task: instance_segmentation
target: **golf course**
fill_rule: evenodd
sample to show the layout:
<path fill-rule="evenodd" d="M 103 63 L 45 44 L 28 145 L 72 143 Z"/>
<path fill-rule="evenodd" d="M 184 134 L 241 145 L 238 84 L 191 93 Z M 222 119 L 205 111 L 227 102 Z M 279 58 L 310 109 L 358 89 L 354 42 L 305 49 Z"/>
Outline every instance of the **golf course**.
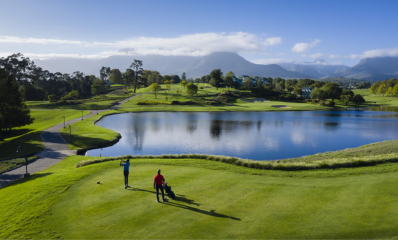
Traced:
<path fill-rule="evenodd" d="M 302 239 L 393 238 L 397 236 L 398 191 L 395 186 L 398 181 L 398 170 L 397 143 L 395 140 L 371 144 L 357 148 L 290 159 L 267 162 L 233 159 L 227 157 L 163 156 L 131 156 L 129 188 L 124 188 L 122 170 L 118 163 L 128 157 L 103 158 L 78 156 L 69 156 L 49 168 L 0 188 L 0 214 L 5 221 L 0 221 L 0 238 L 57 238 L 84 239 L 88 238 L 127 239 L 139 238 L 152 239 L 242 239 L 277 238 Z M 163 101 L 167 97 L 169 101 L 189 101 L 191 97 L 181 93 L 173 95 L 164 92 L 156 94 L 138 94 L 117 109 L 105 111 L 86 119 L 72 124 L 73 133 L 72 142 L 69 141 L 69 126 L 61 130 L 60 134 L 69 144 L 69 149 L 76 150 L 106 143 L 117 138 L 119 133 L 95 125 L 96 121 L 109 114 L 146 111 L 251 111 L 322 110 L 327 108 L 316 104 L 273 101 L 269 102 L 243 101 L 239 99 L 232 103 L 213 106 L 198 104 L 181 106 L 169 105 L 136 105 L 140 101 Z M 0 147 L 12 150 L 15 146 L 14 142 L 30 134 L 38 137 L 42 131 L 56 123 L 62 123 L 64 114 L 68 113 L 67 120 L 89 113 L 75 106 L 69 110 L 52 109 L 41 105 L 43 109 L 31 110 L 35 119 L 43 119 L 40 124 L 32 124 L 20 129 L 26 134 L 7 139 Z M 157 203 L 153 186 L 153 178 L 159 168 L 177 197 L 166 202 Z M 371 101 L 378 101 L 382 104 L 395 106 L 397 100 L 382 102 L 381 96 L 368 95 L 373 98 L 365 104 L 371 105 Z M 215 88 L 201 92 L 202 96 L 214 94 Z M 290 109 L 272 108 L 276 105 L 290 106 Z M 37 138 L 35 145 L 38 150 L 42 145 Z M 46 118 L 44 112 L 51 113 L 51 118 Z"/>

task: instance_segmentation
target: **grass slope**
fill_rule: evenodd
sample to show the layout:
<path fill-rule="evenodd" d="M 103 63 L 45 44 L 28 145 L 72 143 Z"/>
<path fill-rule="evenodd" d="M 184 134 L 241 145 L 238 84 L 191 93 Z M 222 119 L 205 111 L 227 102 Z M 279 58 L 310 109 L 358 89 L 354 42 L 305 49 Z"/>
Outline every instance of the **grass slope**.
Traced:
<path fill-rule="evenodd" d="M 1 205 L 0 214 L 5 221 L 0 221 L 0 238 L 142 238 L 163 238 L 184 239 L 215 238 L 219 239 L 266 238 L 387 238 L 398 236 L 397 201 L 398 164 L 390 163 L 376 166 L 351 169 L 300 171 L 291 174 L 286 172 L 251 169 L 218 162 L 189 159 L 142 159 L 132 161 L 130 180 L 131 189 L 125 190 L 123 186 L 122 168 L 118 166 L 119 161 L 106 162 L 73 169 L 75 163 L 89 157 L 73 156 L 27 179 L 22 179 L 0 190 Z M 153 176 L 159 167 L 177 195 L 177 199 L 166 203 L 156 203 L 153 191 Z M 98 179 L 102 184 L 95 184 Z"/>
<path fill-rule="evenodd" d="M 82 115 L 82 111 L 72 110 L 31 110 L 31 116 L 35 119 L 33 123 L 29 125 L 17 128 L 13 128 L 10 135 L 6 135 L 5 141 L 0 142 L 0 153 L 1 151 L 0 159 L 4 159 L 16 157 L 21 155 L 21 153 L 16 153 L 17 147 L 20 146 L 27 148 L 27 154 L 42 151 L 44 147 L 43 141 L 40 136 L 43 131 L 53 126 L 63 122 L 64 120 L 63 115 L 66 121 L 74 119 L 79 117 Z M 88 110 L 83 112 L 84 116 L 85 115 L 89 114 Z"/>
<path fill-rule="evenodd" d="M 106 115 L 111 114 L 118 111 L 110 110 L 99 114 L 95 116 L 86 119 L 72 124 L 72 137 L 71 142 L 69 135 L 70 131 L 69 127 L 61 130 L 60 135 L 68 142 L 70 150 L 74 150 L 81 149 L 93 146 L 105 145 L 109 142 L 118 138 L 120 134 L 112 130 L 95 125 L 94 123 L 99 120 L 102 116 Z"/>

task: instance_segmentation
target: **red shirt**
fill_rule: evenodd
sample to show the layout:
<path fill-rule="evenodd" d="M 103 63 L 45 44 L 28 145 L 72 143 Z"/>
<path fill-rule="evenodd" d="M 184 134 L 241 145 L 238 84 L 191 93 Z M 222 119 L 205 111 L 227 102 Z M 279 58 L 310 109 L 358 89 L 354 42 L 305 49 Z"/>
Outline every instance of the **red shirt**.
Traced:
<path fill-rule="evenodd" d="M 162 183 L 164 179 L 164 177 L 162 175 L 158 174 L 157 174 L 154 179 L 157 186 L 158 185 L 162 185 Z"/>

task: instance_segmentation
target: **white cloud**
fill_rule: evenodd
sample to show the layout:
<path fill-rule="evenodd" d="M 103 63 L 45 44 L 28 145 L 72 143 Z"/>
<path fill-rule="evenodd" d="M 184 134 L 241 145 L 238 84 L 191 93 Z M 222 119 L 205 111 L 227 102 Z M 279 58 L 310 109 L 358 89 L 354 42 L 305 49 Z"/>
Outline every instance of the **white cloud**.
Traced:
<path fill-rule="evenodd" d="M 308 56 L 311 58 L 319 58 L 327 56 L 326 55 L 322 53 L 315 53 L 317 54 L 312 54 Z"/>
<path fill-rule="evenodd" d="M 321 43 L 321 40 L 317 39 L 316 40 L 310 43 L 296 43 L 291 50 L 291 51 L 296 52 L 303 52 L 308 51 L 312 48 L 316 46 L 320 41 Z"/>
<path fill-rule="evenodd" d="M 14 43 L 21 44 L 28 44 L 32 45 L 36 44 L 49 45 L 64 45 L 95 48 L 98 47 L 105 47 L 113 49 L 125 49 L 118 54 L 130 54 L 145 55 L 149 54 L 172 55 L 178 55 L 201 56 L 214 52 L 219 51 L 246 53 L 267 53 L 267 47 L 277 45 L 282 43 L 282 39 L 278 37 L 262 38 L 255 34 L 243 32 L 233 32 L 231 33 L 199 33 L 187 35 L 183 35 L 173 38 L 162 38 L 138 37 L 120 41 L 108 42 L 93 42 L 70 40 L 31 38 L 23 38 L 7 36 L 0 36 L 0 44 Z"/>
<path fill-rule="evenodd" d="M 256 64 L 260 64 L 264 65 L 271 64 L 286 63 L 290 63 L 294 62 L 294 60 L 284 59 L 255 59 L 257 60 L 252 60 L 251 62 Z"/>
<path fill-rule="evenodd" d="M 344 57 L 353 59 L 364 58 L 385 57 L 389 56 L 392 57 L 398 57 L 398 47 L 394 47 L 396 48 L 380 49 L 378 49 L 366 51 L 361 54 L 352 54 Z"/>

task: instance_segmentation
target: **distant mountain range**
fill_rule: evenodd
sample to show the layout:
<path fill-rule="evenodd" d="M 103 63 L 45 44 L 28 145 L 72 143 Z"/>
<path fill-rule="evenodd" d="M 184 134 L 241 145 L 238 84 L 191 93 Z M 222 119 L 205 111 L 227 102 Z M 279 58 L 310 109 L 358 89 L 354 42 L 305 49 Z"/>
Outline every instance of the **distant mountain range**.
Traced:
<path fill-rule="evenodd" d="M 71 73 L 75 71 L 80 71 L 86 74 L 91 74 L 98 75 L 102 66 L 117 68 L 123 72 L 129 67 L 132 62 L 136 59 L 142 60 L 144 69 L 147 69 L 159 71 L 162 75 L 180 75 L 185 71 L 187 78 L 194 78 L 209 74 L 214 69 L 219 68 L 225 73 L 232 70 L 237 76 L 248 75 L 269 77 L 296 78 L 312 78 L 312 76 L 297 72 L 289 71 L 276 64 L 265 65 L 255 64 L 246 60 L 242 57 L 235 53 L 223 52 L 216 52 L 202 57 L 178 56 L 163 56 L 157 55 L 135 56 L 113 56 L 98 60 L 74 59 L 63 58 L 44 60 L 34 60 L 36 65 L 52 72 Z"/>
<path fill-rule="evenodd" d="M 367 80 L 382 80 L 390 78 L 398 78 L 398 57 L 383 57 L 362 59 L 358 64 L 352 67 L 341 65 L 332 65 L 323 60 L 316 60 L 315 62 L 271 64 L 267 65 L 255 64 L 246 60 L 236 53 L 222 52 L 216 52 L 202 57 L 149 55 L 141 56 L 112 56 L 99 60 L 63 58 L 44 60 L 34 60 L 36 65 L 52 72 L 71 73 L 75 71 L 80 71 L 89 74 L 99 75 L 99 71 L 102 66 L 117 68 L 123 72 L 129 67 L 132 62 L 136 59 L 142 60 L 144 69 L 147 69 L 159 71 L 162 75 L 180 75 L 185 71 L 187 78 L 194 78 L 209 74 L 214 69 L 219 68 L 225 73 L 232 71 L 238 76 L 250 74 L 254 76 L 268 77 L 295 78 L 308 78 L 317 79 L 339 77 Z"/>

